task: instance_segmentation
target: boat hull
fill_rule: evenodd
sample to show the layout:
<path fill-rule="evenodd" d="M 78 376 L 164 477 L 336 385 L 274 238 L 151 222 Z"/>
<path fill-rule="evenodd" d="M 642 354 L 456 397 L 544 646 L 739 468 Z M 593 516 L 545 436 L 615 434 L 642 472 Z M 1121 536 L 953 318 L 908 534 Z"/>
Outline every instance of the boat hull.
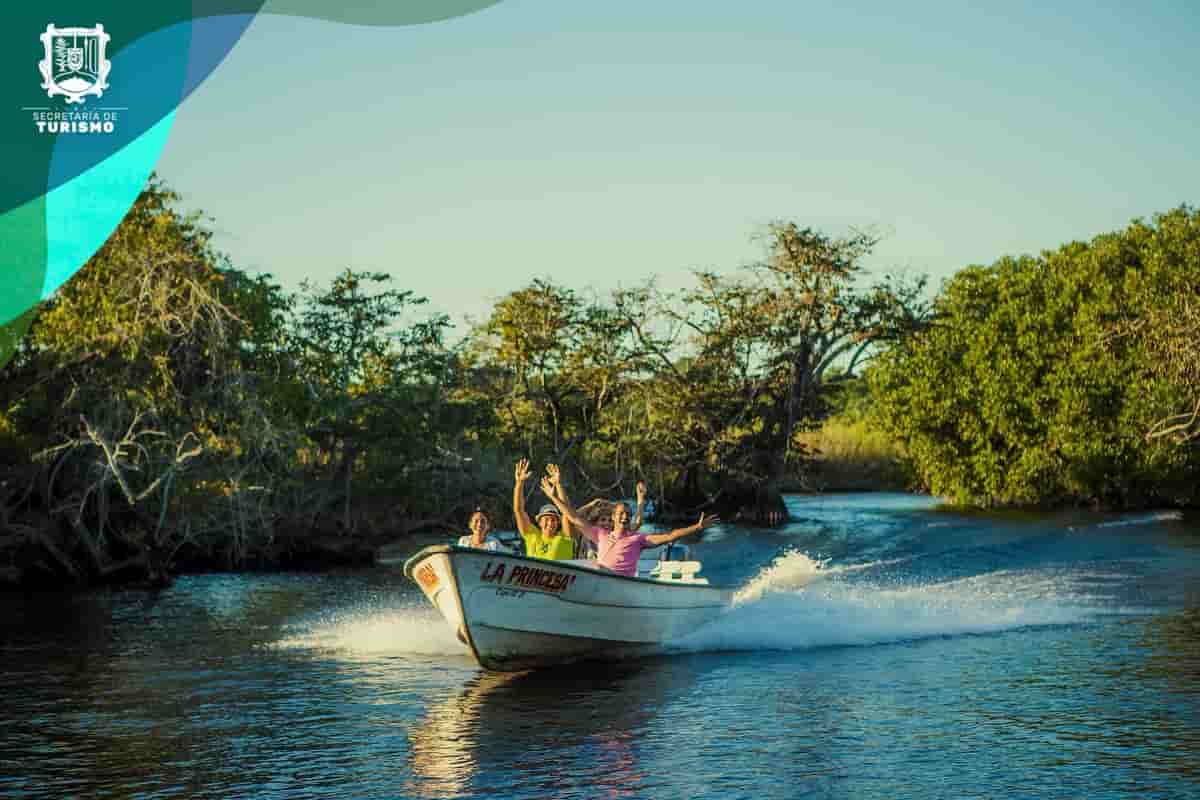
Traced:
<path fill-rule="evenodd" d="M 424 549 L 405 563 L 405 574 L 414 579 L 484 668 L 501 671 L 521 670 L 594 656 L 644 653 L 665 642 L 688 633 L 719 615 L 732 599 L 732 590 L 696 583 L 679 583 L 621 576 L 567 562 L 542 560 L 454 546 L 437 546 Z"/>

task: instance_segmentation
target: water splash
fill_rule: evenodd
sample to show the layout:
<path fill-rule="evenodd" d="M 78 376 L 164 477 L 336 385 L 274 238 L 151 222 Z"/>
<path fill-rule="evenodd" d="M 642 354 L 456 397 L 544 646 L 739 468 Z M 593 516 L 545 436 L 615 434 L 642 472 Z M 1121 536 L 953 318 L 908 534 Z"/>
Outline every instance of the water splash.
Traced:
<path fill-rule="evenodd" d="M 937 637 L 990 633 L 1028 627 L 1073 624 L 1095 617 L 1097 596 L 1063 577 L 1033 572 L 995 572 L 947 582 L 881 586 L 868 581 L 844 580 L 852 574 L 883 565 L 885 561 L 838 567 L 793 551 L 775 560 L 736 594 L 732 608 L 720 618 L 692 634 L 669 644 L 666 649 L 673 652 L 783 650 L 891 643 Z"/>
<path fill-rule="evenodd" d="M 370 656 L 397 654 L 432 656 L 465 654 L 466 650 L 435 609 L 422 607 L 395 607 L 362 609 L 335 613 L 308 624 L 295 626 L 300 629 L 273 643 L 275 647 L 285 649 L 306 649 L 333 652 L 345 655 Z"/>
<path fill-rule="evenodd" d="M 815 560 L 806 554 L 798 551 L 789 551 L 777 558 L 735 594 L 734 603 L 739 604 L 761 599 L 769 591 L 792 591 L 800 589 L 822 576 L 822 569 L 829 561 Z"/>
<path fill-rule="evenodd" d="M 832 565 L 830 559 L 814 559 L 805 553 L 793 550 L 778 557 L 762 570 L 741 589 L 735 593 L 734 604 L 738 605 L 760 599 L 770 592 L 793 592 L 803 588 L 816 581 L 910 561 L 911 557 L 866 562 L 860 564 Z"/>

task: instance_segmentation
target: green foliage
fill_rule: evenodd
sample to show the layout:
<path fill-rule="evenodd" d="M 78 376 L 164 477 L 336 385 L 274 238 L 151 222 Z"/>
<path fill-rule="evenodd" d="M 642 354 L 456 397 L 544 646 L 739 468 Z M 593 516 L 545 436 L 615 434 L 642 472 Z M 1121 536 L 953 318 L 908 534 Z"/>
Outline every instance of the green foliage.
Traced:
<path fill-rule="evenodd" d="M 2 466 L 15 493 L 6 498 L 5 518 L 51 554 L 61 570 L 75 577 L 106 575 L 135 560 L 147 573 L 160 573 L 181 545 L 205 539 L 207 525 L 221 526 L 236 502 L 231 498 L 220 514 L 212 509 L 194 517 L 180 512 L 193 507 L 208 485 L 227 484 L 260 456 L 253 397 L 242 380 L 243 360 L 238 343 L 252 328 L 224 298 L 223 261 L 209 248 L 209 234 L 196 219 L 173 211 L 174 193 L 152 179 L 123 222 L 90 262 L 44 306 L 13 361 L 4 368 L 4 420 L 16 439 Z"/>
<path fill-rule="evenodd" d="M 919 323 L 927 310 L 920 299 L 923 280 L 890 279 L 859 289 L 860 262 L 876 241 L 863 233 L 839 240 L 789 223 L 775 223 L 765 230 L 766 258 L 735 277 L 699 272 L 695 289 L 678 294 L 661 293 L 653 283 L 614 292 L 610 299 L 583 300 L 571 290 L 539 280 L 501 299 L 488 321 L 475 331 L 471 351 L 482 393 L 497 398 L 502 442 L 512 451 L 569 463 L 597 491 L 609 491 L 636 477 L 649 479 L 671 498 L 687 503 L 710 502 L 724 494 L 761 494 L 805 469 L 809 453 L 798 434 L 816 425 L 823 412 L 822 387 L 825 374 L 836 363 L 849 370 L 871 356 L 871 346 Z"/>
<path fill-rule="evenodd" d="M 864 274 L 860 262 L 879 240 L 862 232 L 838 239 L 791 223 L 775 222 L 764 233 L 766 257 L 732 279 L 701 272 L 698 289 L 685 295 L 683 308 L 672 315 L 691 332 L 694 357 L 685 363 L 688 375 L 676 373 L 685 385 L 701 386 L 705 407 L 700 416 L 710 423 L 700 435 L 710 442 L 710 455 L 719 472 L 760 487 L 801 477 L 811 454 L 801 434 L 819 424 L 825 415 L 826 375 L 839 368 L 850 374 L 874 354 L 873 345 L 895 339 L 923 323 L 928 308 L 921 298 L 925 278 L 888 277 L 865 288 L 858 284 Z"/>
<path fill-rule="evenodd" d="M 308 474 L 328 485 L 327 503 L 340 503 L 343 529 L 355 528 L 353 486 L 360 482 L 367 497 L 385 498 L 387 506 L 412 518 L 443 515 L 462 506 L 461 488 L 471 478 L 461 472 L 471 459 L 461 454 L 476 445 L 470 432 L 490 425 L 492 415 L 475 400 L 452 392 L 463 375 L 458 355 L 446 347 L 444 337 L 450 321 L 443 313 L 406 321 L 407 316 L 427 301 L 407 291 L 379 288 L 390 281 L 388 274 L 345 271 L 325 291 L 306 284 L 301 310 L 295 322 L 291 343 L 296 373 L 305 388 L 307 401 L 298 407 L 299 421 L 311 444 L 304 453 Z"/>
<path fill-rule="evenodd" d="M 109 241 L 43 309 L 3 376 L 0 520 L 19 542 L 29 540 L 54 563 L 45 569 L 73 580 L 103 580 L 137 566 L 145 576 L 161 576 L 180 557 L 195 563 L 235 566 L 258 560 L 274 561 L 302 544 L 296 537 L 328 530 L 335 510 L 343 531 L 359 526 L 374 489 L 386 493 L 383 521 L 396 511 L 416 514 L 433 508 L 443 517 L 462 503 L 446 500 L 472 481 L 468 459 L 454 452 L 466 428 L 482 420 L 475 406 L 445 400 L 445 385 L 462 373 L 455 356 L 442 342 L 446 318 L 437 314 L 402 326 L 400 315 L 423 302 L 404 292 L 370 290 L 387 276 L 346 272 L 325 292 L 309 289 L 299 304 L 267 276 L 250 276 L 233 269 L 209 247 L 209 235 L 198 218 L 174 211 L 175 194 L 153 180 Z M 354 506 L 352 488 L 361 486 L 367 503 Z"/>
<path fill-rule="evenodd" d="M 1101 236 L 1089 243 L 1072 243 L 1038 257 L 1004 258 L 989 267 L 971 267 L 956 274 L 936 299 L 934 324 L 888 352 L 869 374 L 877 415 L 884 428 L 902 442 L 931 491 L 960 503 L 979 505 L 1042 505 L 1076 501 L 1118 507 L 1160 502 L 1182 502 L 1194 495 L 1198 466 L 1193 453 L 1144 436 L 1154 422 L 1182 404 L 1181 387 L 1163 375 L 1146 342 L 1128 331 L 1148 331 L 1144 323 L 1172 301 L 1173 288 L 1200 282 L 1200 258 L 1195 257 L 1199 231 L 1194 214 L 1182 209 L 1157 218 L 1154 226 L 1136 222 L 1123 232 Z"/>
<path fill-rule="evenodd" d="M 636 375 L 640 352 L 627 321 L 613 307 L 598 300 L 584 300 L 574 291 L 537 279 L 528 286 L 507 295 L 498 302 L 490 318 L 474 331 L 469 346 L 473 374 L 471 390 L 481 397 L 494 398 L 500 443 L 510 452 L 545 456 L 558 460 L 586 460 L 593 457 L 620 472 L 622 452 L 617 429 L 612 426 L 611 414 Z"/>
<path fill-rule="evenodd" d="M 1088 502 L 1112 505 L 1195 501 L 1200 454 L 1200 216 L 1184 208 L 1093 241 L 959 272 L 929 308 L 923 277 L 889 276 L 870 283 L 860 265 L 877 241 L 867 233 L 838 238 L 782 221 L 765 228 L 763 259 L 731 275 L 699 273 L 693 288 L 670 294 L 650 281 L 601 298 L 539 279 L 499 299 L 489 317 L 456 347 L 446 343 L 449 321 L 382 273 L 345 270 L 329 283 L 290 296 L 270 276 L 241 273 L 213 250 L 203 219 L 175 211 L 178 198 L 155 178 L 104 247 L 43 308 L 0 375 L 0 523 L 38 568 L 74 580 L 106 579 L 137 563 L 150 576 L 182 560 L 201 565 L 274 562 L 319 540 L 392 538 L 414 528 L 458 524 L 477 502 L 496 512 L 506 507 L 514 459 L 561 462 L 579 493 L 627 494 L 637 479 L 648 480 L 663 507 L 713 504 L 761 511 L 784 485 L 906 483 L 905 458 L 931 490 L 960 502 L 986 505 Z"/>
<path fill-rule="evenodd" d="M 1147 434 L 1149 439 L 1162 439 L 1183 446 L 1200 446 L 1200 280 L 1196 265 L 1200 263 L 1200 215 L 1183 208 L 1157 218 L 1156 245 L 1153 252 L 1155 267 L 1149 276 L 1138 275 L 1130 287 L 1137 307 L 1147 309 L 1143 315 L 1133 317 L 1119 330 L 1145 348 L 1151 374 L 1179 391 L 1163 401 L 1163 415 L 1154 422 Z"/>

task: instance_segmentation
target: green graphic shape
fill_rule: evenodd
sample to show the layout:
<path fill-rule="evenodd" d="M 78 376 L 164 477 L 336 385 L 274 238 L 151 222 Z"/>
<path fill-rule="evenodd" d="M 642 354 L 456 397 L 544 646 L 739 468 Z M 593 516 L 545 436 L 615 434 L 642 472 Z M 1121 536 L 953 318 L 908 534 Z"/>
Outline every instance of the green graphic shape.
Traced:
<path fill-rule="evenodd" d="M 49 24 L 61 27 L 89 27 L 99 23 L 114 36 L 107 54 L 118 74 L 104 101 L 122 106 L 122 136 L 110 139 L 111 153 L 100 139 L 37 133 L 31 121 L 15 118 L 12 125 L 0 126 L 7 152 L 21 154 L 9 161 L 7 179 L 0 187 L 0 240 L 6 244 L 0 276 L 0 366 L 6 364 L 33 317 L 31 310 L 87 262 L 124 216 L 157 160 L 176 107 L 235 45 L 248 21 L 259 12 L 306 17 L 348 24 L 382 26 L 418 25 L 463 16 L 498 4 L 501 0 L 412 0 L 382 3 L 359 0 L 158 0 L 153 2 L 58 0 L 52 14 L 34 6 L 14 6 L 1 12 L 6 31 L 29 31 L 28 40 L 0 55 L 7 74 L 36 73 L 44 53 L 40 37 Z M 61 97 L 47 99 L 38 78 L 9 84 L 3 98 L 20 111 L 65 110 Z M 233 36 L 206 35 L 191 40 L 187 24 L 201 20 L 213 21 Z M 191 47 L 194 70 L 179 69 L 178 55 Z M 116 69 L 120 55 L 142 49 L 135 62 Z M 147 68 L 146 56 L 152 64 L 174 63 L 170 69 Z"/>
<path fill-rule="evenodd" d="M 327 0 L 267 0 L 262 5 L 260 13 L 292 15 L 359 25 L 409 25 L 429 23 L 466 15 L 497 4 L 501 0 L 409 0 L 400 2 L 382 3 L 369 0 L 348 0 L 338 3 L 332 3 Z"/>

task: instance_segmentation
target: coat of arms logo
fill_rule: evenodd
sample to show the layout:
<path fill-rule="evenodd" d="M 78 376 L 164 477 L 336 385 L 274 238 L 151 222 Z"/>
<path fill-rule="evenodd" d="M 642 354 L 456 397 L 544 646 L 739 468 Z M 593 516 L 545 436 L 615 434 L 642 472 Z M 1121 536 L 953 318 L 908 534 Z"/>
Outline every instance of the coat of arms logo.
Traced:
<path fill-rule="evenodd" d="M 46 90 L 49 97 L 64 95 L 68 104 L 84 102 L 84 98 L 90 95 L 102 96 L 104 90 L 108 88 L 107 77 L 111 69 L 111 62 L 105 58 L 105 48 L 111 37 L 104 31 L 103 26 L 98 24 L 93 28 L 74 27 L 57 28 L 51 23 L 40 37 L 45 49 L 45 58 L 38 65 L 45 81 L 40 85 Z"/>

